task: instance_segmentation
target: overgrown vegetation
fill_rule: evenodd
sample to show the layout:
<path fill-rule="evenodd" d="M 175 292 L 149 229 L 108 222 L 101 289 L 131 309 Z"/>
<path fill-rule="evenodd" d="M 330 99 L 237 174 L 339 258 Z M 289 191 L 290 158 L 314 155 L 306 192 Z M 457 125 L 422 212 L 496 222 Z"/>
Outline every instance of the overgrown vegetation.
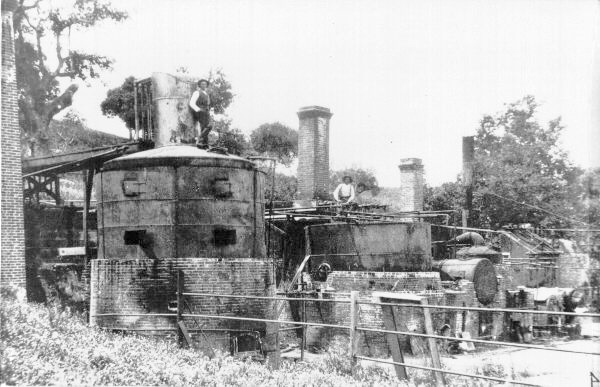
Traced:
<path fill-rule="evenodd" d="M 279 370 L 273 370 L 263 364 L 219 354 L 211 359 L 198 352 L 178 348 L 175 343 L 164 340 L 111 333 L 87 326 L 82 315 L 54 305 L 47 306 L 17 301 L 14 291 L 3 288 L 0 292 L 2 299 L 0 306 L 0 385 L 193 385 L 226 386 L 338 386 L 342 385 L 357 386 L 427 386 L 434 382 L 430 371 L 410 371 L 412 380 L 410 384 L 399 382 L 392 370 L 375 366 L 351 365 L 347 352 L 347 345 L 339 343 L 318 360 L 308 363 L 283 361 Z M 447 379 L 448 386 L 486 386 L 485 382 L 450 375 Z"/>
<path fill-rule="evenodd" d="M 297 386 L 320 385 L 324 386 L 345 385 L 390 385 L 397 384 L 390 373 L 373 367 L 365 368 L 359 367 L 355 377 L 348 374 L 349 369 L 336 370 L 326 361 L 315 363 L 283 363 L 279 370 L 272 370 L 260 363 L 240 360 L 221 354 L 211 359 L 197 352 L 178 348 L 174 343 L 155 339 L 109 333 L 89 327 L 85 323 L 82 316 L 56 306 L 45 306 L 17 302 L 8 290 L 3 289 L 0 310 L 1 325 L 0 338 L 0 383 L 10 385 L 65 385 L 69 384 L 132 385 L 205 385 L 217 386 L 292 385 Z"/>

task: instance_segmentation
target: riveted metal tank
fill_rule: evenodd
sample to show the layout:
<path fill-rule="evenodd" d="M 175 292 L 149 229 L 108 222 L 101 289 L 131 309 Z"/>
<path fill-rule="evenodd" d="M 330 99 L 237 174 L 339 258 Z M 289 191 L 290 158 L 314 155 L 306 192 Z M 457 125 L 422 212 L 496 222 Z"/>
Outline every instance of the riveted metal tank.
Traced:
<path fill-rule="evenodd" d="M 196 83 L 198 79 L 186 76 L 180 74 L 176 75 L 165 73 L 152 73 L 152 101 L 154 105 L 155 113 L 155 130 L 152 136 L 157 147 L 168 145 L 175 143 L 192 141 L 195 135 L 194 130 L 194 122 L 189 104 L 191 96 L 196 88 Z"/>
<path fill-rule="evenodd" d="M 210 152 L 186 145 L 172 145 L 124 156 L 107 162 L 96 178 L 98 205 L 98 257 L 102 259 L 170 259 L 192 257 L 234 258 L 239 257 L 265 257 L 263 216 L 264 210 L 263 187 L 263 175 L 251 161 L 240 157 Z"/>

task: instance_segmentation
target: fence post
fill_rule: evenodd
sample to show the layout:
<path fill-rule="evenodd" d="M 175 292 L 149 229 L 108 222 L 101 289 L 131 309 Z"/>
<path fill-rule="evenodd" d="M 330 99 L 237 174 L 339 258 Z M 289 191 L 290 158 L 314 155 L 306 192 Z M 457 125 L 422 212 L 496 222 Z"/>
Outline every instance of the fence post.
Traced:
<path fill-rule="evenodd" d="M 350 344 L 349 342 L 350 348 L 351 364 L 353 368 L 357 365 L 358 344 L 358 330 L 357 332 L 359 306 L 357 305 L 359 291 L 351 291 L 350 296 Z"/>
<path fill-rule="evenodd" d="M 183 295 L 182 295 L 184 287 L 184 274 L 182 270 L 178 270 L 177 275 L 177 325 L 178 343 L 180 347 L 184 345 L 184 335 L 181 329 L 180 324 L 183 320 L 182 318 L 183 308 Z"/>
<path fill-rule="evenodd" d="M 301 361 L 304 361 L 305 354 L 306 340 L 306 331 L 307 327 L 306 325 L 302 325 L 302 329 L 301 348 Z M 302 322 L 306 322 L 307 321 L 306 316 L 306 301 L 302 300 Z"/>

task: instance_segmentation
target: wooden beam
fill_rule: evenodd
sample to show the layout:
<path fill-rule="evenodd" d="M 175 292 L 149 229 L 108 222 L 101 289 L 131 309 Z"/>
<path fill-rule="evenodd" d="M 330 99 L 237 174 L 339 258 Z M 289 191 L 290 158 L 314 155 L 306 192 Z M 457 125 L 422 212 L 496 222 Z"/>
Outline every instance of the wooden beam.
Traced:
<path fill-rule="evenodd" d="M 84 188 L 83 225 L 83 243 L 85 251 L 84 262 L 84 267 L 86 267 L 88 262 L 89 256 L 89 233 L 88 226 L 89 210 L 91 197 L 91 193 L 93 184 L 94 168 L 92 167 L 87 170 L 88 171 L 83 171 Z"/>

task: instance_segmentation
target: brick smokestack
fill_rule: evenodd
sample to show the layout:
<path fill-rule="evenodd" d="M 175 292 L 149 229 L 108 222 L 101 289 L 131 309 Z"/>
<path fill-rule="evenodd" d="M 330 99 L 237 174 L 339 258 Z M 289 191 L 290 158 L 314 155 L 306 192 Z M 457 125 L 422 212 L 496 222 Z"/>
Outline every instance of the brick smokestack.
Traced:
<path fill-rule="evenodd" d="M 421 158 L 406 158 L 401 160 L 399 167 L 400 171 L 400 188 L 401 192 L 400 207 L 400 211 L 422 211 L 424 198 L 423 193 L 423 186 L 424 182 L 423 175 L 424 169 Z"/>
<path fill-rule="evenodd" d="M 299 156 L 298 173 L 298 199 L 303 200 L 323 199 L 327 198 L 329 191 L 329 124 L 332 114 L 328 108 L 316 106 L 302 107 L 298 112 L 299 122 L 298 147 Z"/>
<path fill-rule="evenodd" d="M 13 13 L 17 5 L 17 0 L 2 0 L 1 5 L 2 29 L 2 57 L 1 94 L 2 100 L 0 109 L 2 134 L 0 143 L 1 155 L 1 225 L 1 261 L 0 282 L 4 285 L 10 284 L 25 287 L 24 227 L 23 208 L 23 193 L 20 132 L 18 117 L 17 90 L 13 28 Z"/>

